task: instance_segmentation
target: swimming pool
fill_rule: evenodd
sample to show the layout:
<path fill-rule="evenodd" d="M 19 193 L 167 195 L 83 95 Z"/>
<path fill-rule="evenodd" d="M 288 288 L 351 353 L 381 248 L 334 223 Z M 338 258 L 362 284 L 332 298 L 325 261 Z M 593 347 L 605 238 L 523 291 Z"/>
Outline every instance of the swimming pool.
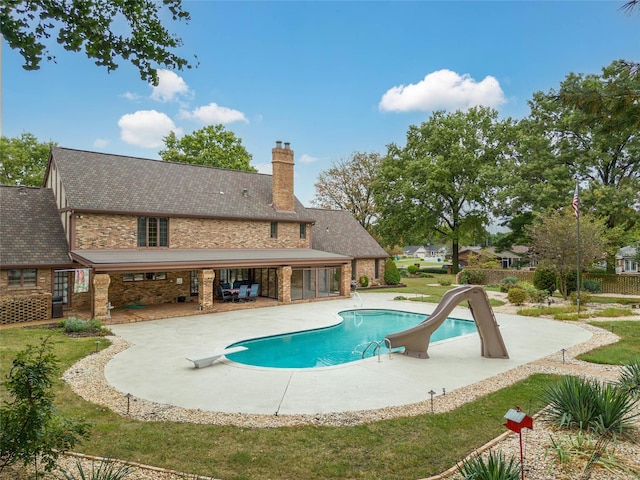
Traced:
<path fill-rule="evenodd" d="M 429 315 L 394 310 L 366 309 L 343 311 L 339 313 L 343 320 L 335 326 L 319 329 L 309 330 L 274 336 L 253 339 L 236 343 L 230 346 L 245 346 L 247 350 L 226 356 L 232 361 L 253 366 L 281 368 L 308 368 L 332 366 L 360 360 L 366 348 L 371 342 L 383 340 L 386 335 L 412 327 L 423 321 Z M 477 332 L 475 322 L 449 318 L 431 335 L 432 342 Z M 367 356 L 374 354 L 374 348 L 368 348 Z M 387 353 L 385 346 L 381 351 Z"/>

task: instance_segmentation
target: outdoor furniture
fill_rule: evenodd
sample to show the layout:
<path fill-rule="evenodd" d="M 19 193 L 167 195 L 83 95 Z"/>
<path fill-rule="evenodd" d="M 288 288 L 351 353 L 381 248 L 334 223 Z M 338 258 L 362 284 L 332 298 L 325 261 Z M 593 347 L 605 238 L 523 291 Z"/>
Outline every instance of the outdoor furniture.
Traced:
<path fill-rule="evenodd" d="M 240 288 L 241 284 L 241 281 L 237 280 L 233 282 L 233 289 L 237 289 Z"/>
<path fill-rule="evenodd" d="M 225 290 L 230 290 L 231 288 L 231 284 L 227 282 L 226 282 L 222 284 L 222 288 Z"/>
<path fill-rule="evenodd" d="M 216 360 L 225 355 L 247 350 L 247 348 L 242 346 L 233 347 L 214 350 L 214 353 L 208 354 L 201 354 L 191 355 L 192 358 L 186 357 L 186 359 L 194 363 L 195 368 L 201 368 L 209 366 Z"/>
<path fill-rule="evenodd" d="M 233 300 L 233 295 L 230 291 L 223 289 L 219 284 L 218 286 L 218 294 L 221 299 L 226 302 L 229 302 Z"/>
<path fill-rule="evenodd" d="M 251 285 L 248 295 L 248 300 L 251 301 L 256 301 L 258 294 L 258 292 L 259 284 L 255 283 Z"/>
<path fill-rule="evenodd" d="M 249 291 L 247 285 L 240 285 L 240 286 L 236 295 L 235 296 L 236 301 L 241 302 L 247 301 L 248 299 L 248 295 Z"/>

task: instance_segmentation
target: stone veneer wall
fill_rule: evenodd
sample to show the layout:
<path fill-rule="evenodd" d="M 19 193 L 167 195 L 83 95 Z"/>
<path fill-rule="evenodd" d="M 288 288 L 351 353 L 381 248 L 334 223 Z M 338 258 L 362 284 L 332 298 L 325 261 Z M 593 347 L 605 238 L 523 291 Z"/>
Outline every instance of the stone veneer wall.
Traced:
<path fill-rule="evenodd" d="M 169 218 L 169 248 L 310 248 L 311 237 L 308 233 L 306 239 L 301 239 L 299 223 L 278 222 L 278 238 L 270 238 L 270 221 L 252 221 L 182 218 Z M 87 214 L 83 214 L 75 219 L 75 248 L 82 249 L 125 248 L 137 248 L 137 216 Z"/>

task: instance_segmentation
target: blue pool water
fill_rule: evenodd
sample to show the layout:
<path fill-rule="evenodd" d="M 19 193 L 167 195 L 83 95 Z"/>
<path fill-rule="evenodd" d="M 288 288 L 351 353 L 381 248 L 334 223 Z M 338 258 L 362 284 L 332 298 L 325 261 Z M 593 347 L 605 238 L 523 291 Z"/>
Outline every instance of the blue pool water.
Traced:
<path fill-rule="evenodd" d="M 362 359 L 362 353 L 372 341 L 382 341 L 387 334 L 398 332 L 414 326 L 426 319 L 427 315 L 391 310 L 347 310 L 339 313 L 344 320 L 335 326 L 243 341 L 231 346 L 246 346 L 248 350 L 228 355 L 229 359 L 239 363 L 263 367 L 286 368 L 307 368 L 337 365 Z M 437 341 L 476 332 L 475 322 L 448 318 L 431 336 L 431 342 Z M 367 356 L 372 356 L 374 348 L 367 350 Z M 388 353 L 386 346 L 380 352 Z"/>

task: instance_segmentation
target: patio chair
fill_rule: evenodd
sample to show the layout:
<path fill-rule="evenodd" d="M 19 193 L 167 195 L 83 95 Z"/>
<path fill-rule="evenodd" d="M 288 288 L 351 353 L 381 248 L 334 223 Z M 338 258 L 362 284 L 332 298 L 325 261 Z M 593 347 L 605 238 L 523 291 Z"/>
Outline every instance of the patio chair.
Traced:
<path fill-rule="evenodd" d="M 236 301 L 240 302 L 244 302 L 248 300 L 248 293 L 249 293 L 247 285 L 240 285 L 238 292 L 235 297 Z"/>
<path fill-rule="evenodd" d="M 241 281 L 237 280 L 236 279 L 233 283 L 233 289 L 237 289 L 240 288 L 241 284 Z"/>
<path fill-rule="evenodd" d="M 256 301 L 258 294 L 258 292 L 259 284 L 255 283 L 251 285 L 248 295 L 248 300 L 251 301 Z"/>
<path fill-rule="evenodd" d="M 230 290 L 231 288 L 231 284 L 227 282 L 226 282 L 222 284 L 222 288 L 226 290 Z"/>
<path fill-rule="evenodd" d="M 229 302 L 233 300 L 233 296 L 229 291 L 225 291 L 222 287 L 223 286 L 218 285 L 218 294 L 221 299 L 226 302 Z"/>

